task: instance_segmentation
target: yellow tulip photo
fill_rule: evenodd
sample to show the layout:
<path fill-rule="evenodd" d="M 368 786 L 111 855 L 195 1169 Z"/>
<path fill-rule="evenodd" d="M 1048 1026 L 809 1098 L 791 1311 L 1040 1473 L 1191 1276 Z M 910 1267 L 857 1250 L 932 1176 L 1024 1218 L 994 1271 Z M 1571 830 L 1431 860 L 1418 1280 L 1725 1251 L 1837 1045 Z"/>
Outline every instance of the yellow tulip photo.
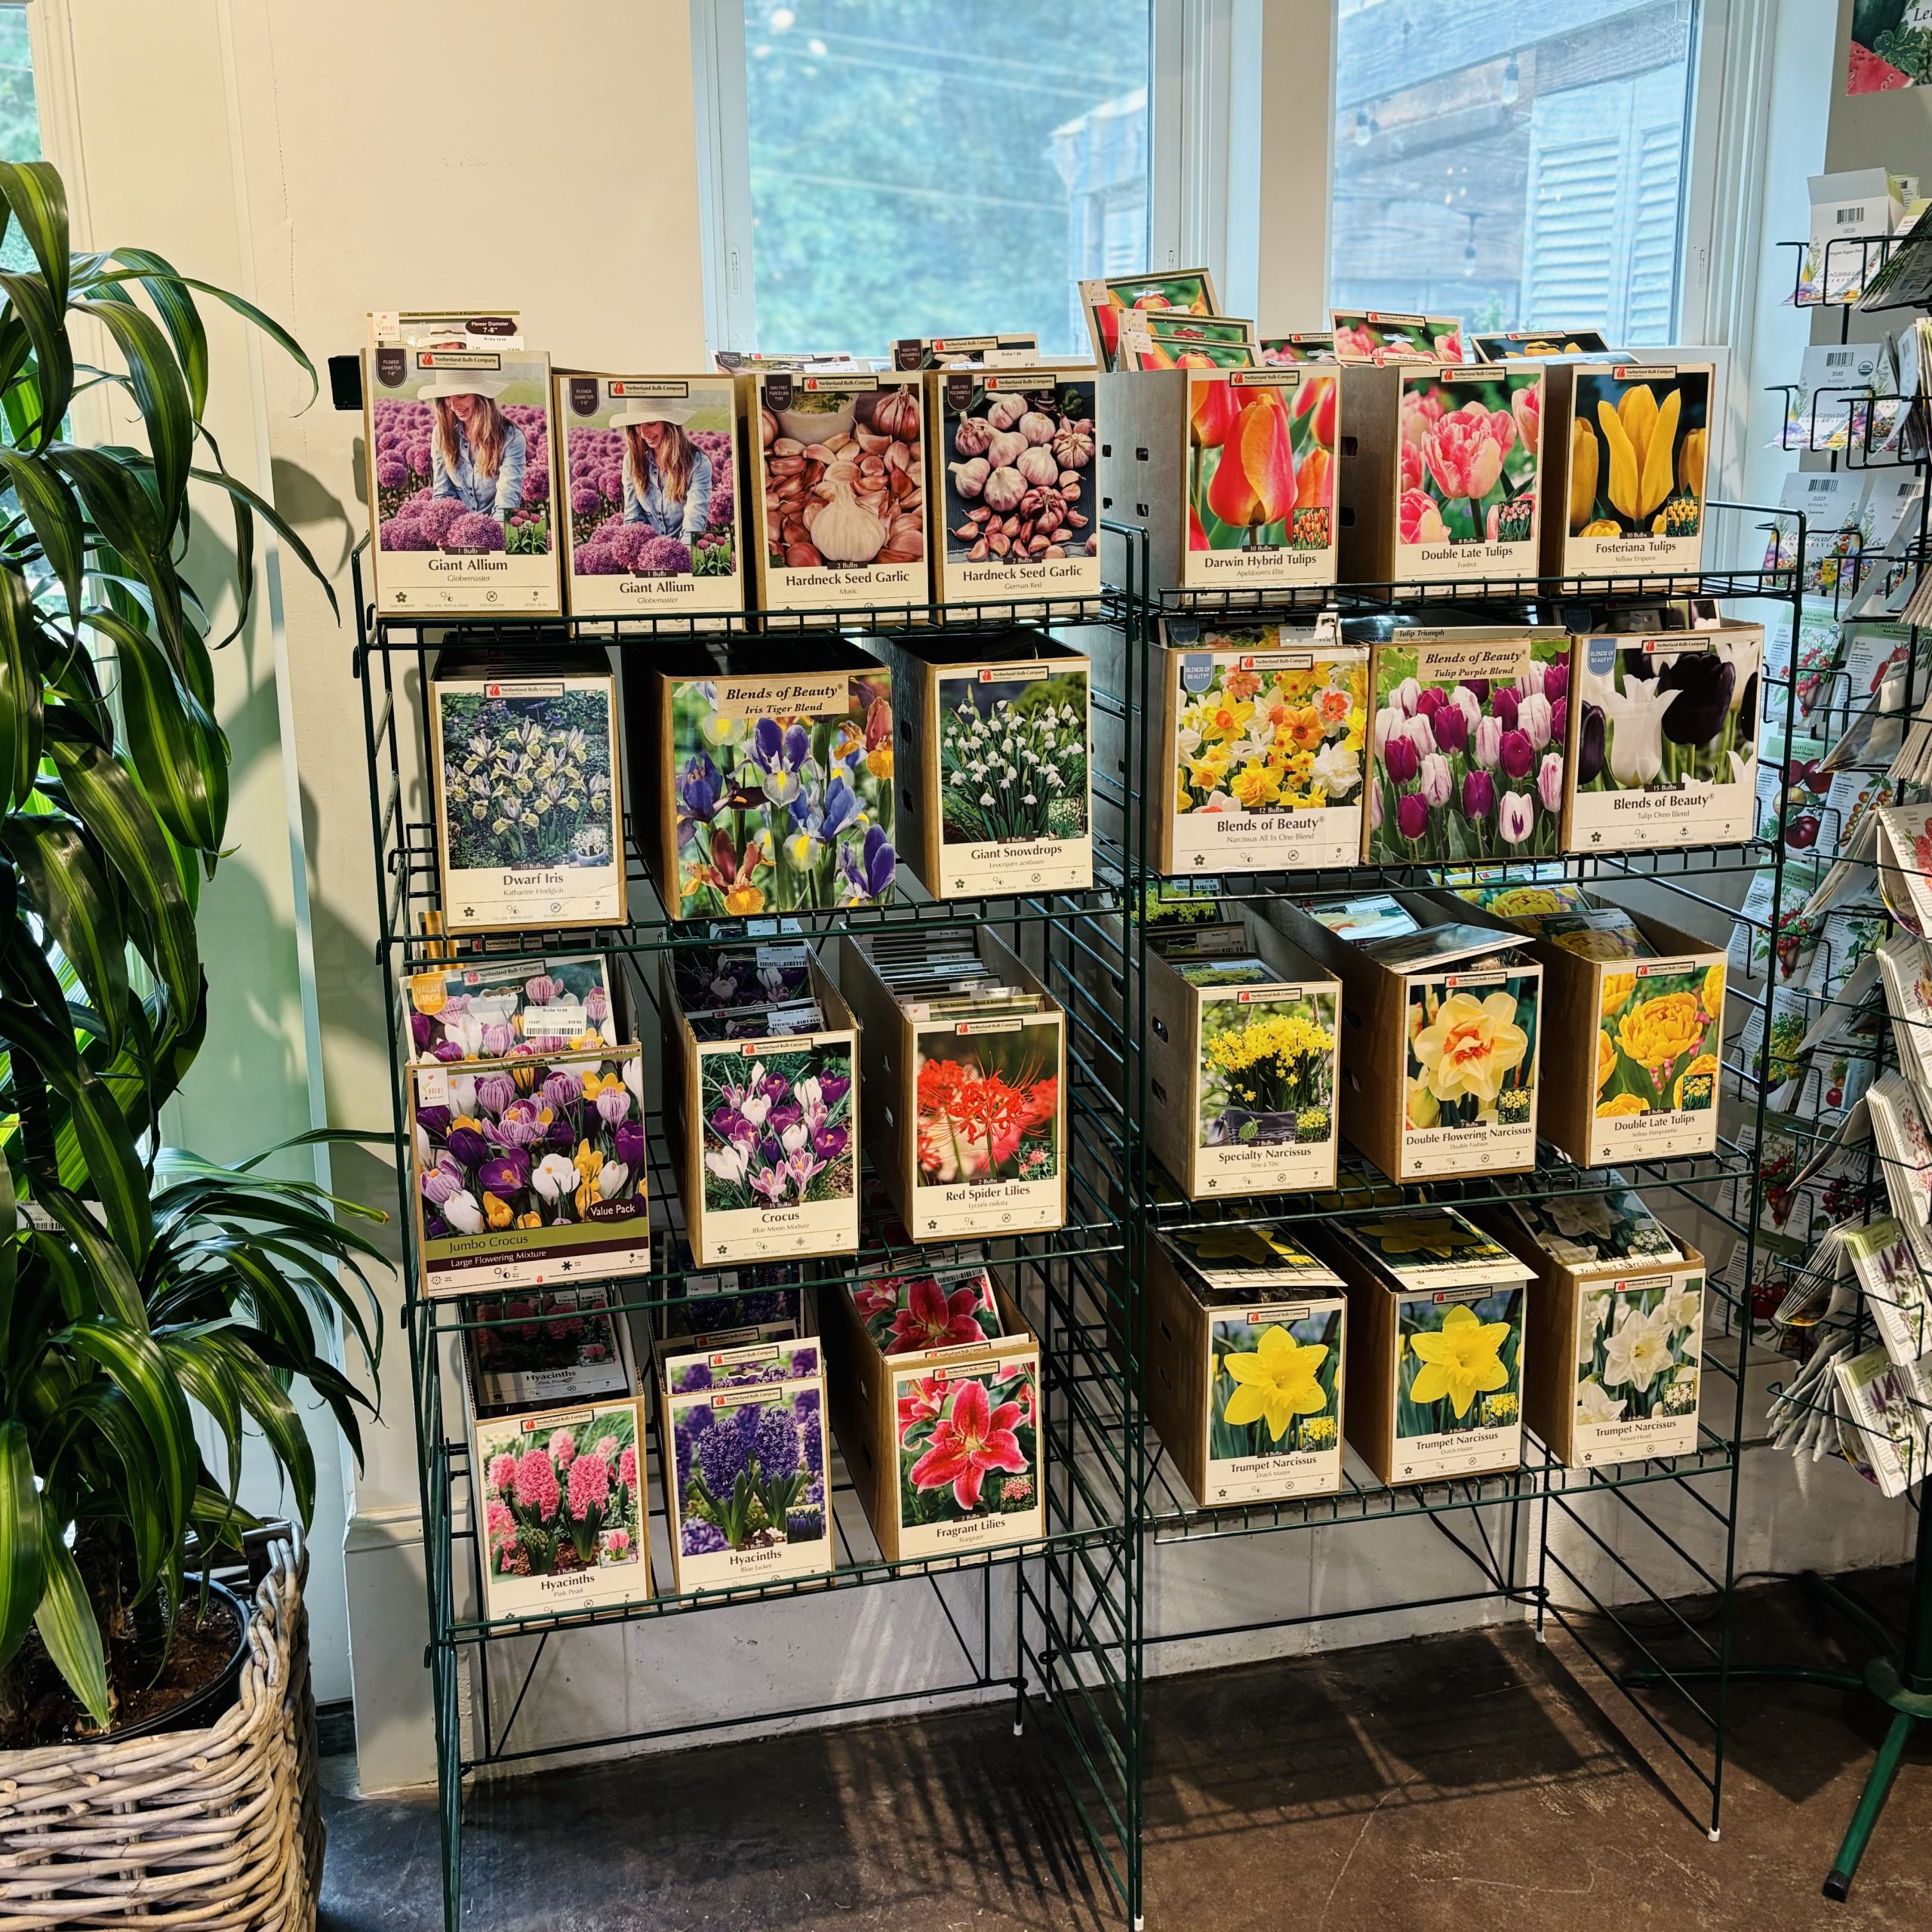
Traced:
<path fill-rule="evenodd" d="M 1567 502 L 1571 536 L 1618 539 L 1643 537 L 1696 537 L 1701 531 L 1705 497 L 1710 372 L 1706 368 L 1630 371 L 1626 365 L 1577 369 L 1576 374 Z"/>

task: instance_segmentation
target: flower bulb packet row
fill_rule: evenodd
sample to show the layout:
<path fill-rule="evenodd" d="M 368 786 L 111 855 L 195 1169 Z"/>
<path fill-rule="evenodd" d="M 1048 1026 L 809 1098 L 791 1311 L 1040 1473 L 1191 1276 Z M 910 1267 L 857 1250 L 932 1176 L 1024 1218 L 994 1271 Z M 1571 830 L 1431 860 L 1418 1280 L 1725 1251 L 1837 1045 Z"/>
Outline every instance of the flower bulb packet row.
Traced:
<path fill-rule="evenodd" d="M 412 1166 L 423 1292 L 433 1297 L 600 1279 L 648 1272 L 651 1266 L 641 1056 L 635 1048 L 613 1053 L 601 1049 L 455 1064 L 418 1063 L 407 1071 Z"/>
<path fill-rule="evenodd" d="M 1190 1199 L 1327 1189 L 1337 1172 L 1340 983 L 1264 920 L 1236 920 L 1223 924 L 1180 927 L 1153 936 L 1147 954 L 1146 995 L 1149 1024 L 1150 1145 Z"/>
<path fill-rule="evenodd" d="M 1384 1483 L 1393 1486 L 1509 1471 L 1521 1464 L 1527 1291 L 1533 1271 L 1461 1215 L 1447 1208 L 1421 1208 L 1341 1223 L 1323 1233 L 1320 1249 L 1347 1284 L 1349 1340 L 1346 1388 L 1348 1440 Z"/>
<path fill-rule="evenodd" d="M 662 1351 L 657 1410 L 674 1572 L 679 1592 L 709 1592 L 828 1573 L 835 1565 L 823 1354 L 818 1337 L 808 1336 L 728 1346 L 712 1343 Z"/>
<path fill-rule="evenodd" d="M 1043 1536 L 1045 1435 L 1041 1423 L 1040 1346 L 1001 1277 L 982 1268 L 928 1274 L 867 1275 L 820 1294 L 821 1311 L 831 1368 L 832 1417 L 841 1450 L 883 1556 L 889 1561 L 983 1552 Z"/>

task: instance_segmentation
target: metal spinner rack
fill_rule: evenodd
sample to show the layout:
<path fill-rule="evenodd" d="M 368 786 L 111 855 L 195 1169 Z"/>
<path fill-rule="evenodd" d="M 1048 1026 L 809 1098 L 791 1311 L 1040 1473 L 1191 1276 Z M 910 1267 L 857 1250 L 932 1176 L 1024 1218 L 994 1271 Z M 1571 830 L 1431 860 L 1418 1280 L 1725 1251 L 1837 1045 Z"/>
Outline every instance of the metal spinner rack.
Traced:
<path fill-rule="evenodd" d="M 1149 1238 L 1175 1226 L 1363 1217 L 1401 1202 L 1500 1201 L 1493 1180 L 1394 1186 L 1347 1156 L 1337 1195 L 1190 1205 L 1160 1182 L 1141 1130 L 1149 1101 L 1143 995 L 1161 700 L 1152 671 L 1160 618 L 1182 614 L 1246 622 L 1414 608 L 1577 624 L 1686 594 L 1787 602 L 1796 621 L 1799 572 L 1786 567 L 1675 577 L 1329 586 L 1295 597 L 1149 596 L 1145 529 L 1106 523 L 1103 598 L 843 610 L 819 617 L 848 632 L 880 633 L 924 622 L 956 633 L 1032 621 L 1077 632 L 1091 652 L 1097 734 L 1117 734 L 1118 758 L 1094 757 L 1095 880 L 1088 892 L 796 914 L 812 939 L 907 925 L 1005 928 L 1067 1013 L 1069 1224 L 1048 1237 L 950 1244 L 952 1255 L 999 1262 L 1040 1339 L 1046 1536 L 981 1558 L 885 1561 L 835 1456 L 830 1468 L 837 1564 L 828 1577 L 657 1596 L 623 1607 L 549 1617 L 485 1617 L 457 1361 L 468 1309 L 419 1294 L 399 995 L 408 975 L 432 957 L 419 915 L 438 905 L 437 863 L 424 798 L 426 680 L 434 652 L 453 635 L 528 649 L 590 641 L 642 663 L 658 639 L 700 632 L 705 620 L 377 619 L 367 603 L 356 558 L 357 649 L 380 908 L 375 950 L 389 1025 L 404 1282 L 426 1549 L 446 1927 L 459 1932 L 466 1781 L 492 1768 L 591 1749 L 948 1696 L 1011 1696 L 1016 1730 L 1051 1763 L 1124 1919 L 1143 1925 L 1144 1690 L 1149 1651 L 1171 1641 L 1324 1620 L 1304 1616 L 1149 1635 L 1143 1611 L 1148 1568 L 1169 1546 L 1414 1517 L 1426 1519 L 1470 1564 L 1469 1589 L 1421 1600 L 1393 1594 L 1344 1616 L 1482 1602 L 1518 1606 L 1542 1635 L 1554 1623 L 1607 1675 L 1706 1796 L 1715 1837 L 1721 1796 L 1730 1660 L 1729 1607 L 1769 1058 L 1767 1035 L 1750 1063 L 1727 1043 L 1728 1120 L 1716 1156 L 1649 1162 L 1628 1171 L 1638 1186 L 1672 1192 L 1732 1231 L 1736 1245 L 1709 1279 L 1735 1358 L 1707 1345 L 1705 1361 L 1731 1383 L 1691 1457 L 1567 1470 L 1537 1449 L 1510 1475 L 1390 1490 L 1352 1458 L 1341 1494 L 1291 1503 L 1201 1509 L 1171 1474 L 1140 1410 L 1147 1337 L 1139 1286 Z M 533 1741 L 525 1712 L 547 1648 L 593 1625 L 666 1621 L 786 1596 L 888 1586 L 932 1593 L 958 1654 L 955 1674 L 911 1688 L 650 1729 Z M 1775 836 L 1732 847 L 1568 857 L 1564 877 L 1604 885 L 1640 884 L 1730 919 L 1735 874 L 1770 869 L 1781 896 L 1786 848 Z M 646 1032 L 660 954 L 708 937 L 665 916 L 632 841 L 629 923 L 568 938 L 620 961 Z M 681 1216 L 665 1148 L 651 1142 L 655 1241 L 675 1264 L 612 1284 L 612 1308 L 646 1317 L 679 1297 Z M 1463 881 L 1416 866 L 1363 866 L 1308 875 L 1224 876 L 1212 884 L 1228 902 Z M 1714 1623 L 1690 1623 L 1621 1546 L 1641 1531 L 1672 1567 L 1718 1594 Z M 832 1287 L 860 1266 L 911 1259 L 868 1206 L 858 1255 L 804 1264 L 808 1280 Z M 1519 1193 L 1589 1195 L 1609 1184 L 1544 1144 Z M 1597 1588 L 1550 1532 L 1568 1525 L 1617 1571 L 1617 1595 L 1650 1607 L 1643 1623 Z M 1651 1499 L 1666 1493 L 1723 1549 L 1721 1563 L 1700 1561 Z M 557 949 L 558 936 L 535 932 L 475 943 L 494 961 Z M 1749 542 L 1775 513 L 1761 506 L 1715 504 Z M 732 632 L 806 627 L 789 615 L 747 612 Z M 1549 876 L 1547 860 L 1483 868 L 1486 879 Z M 658 1548 L 665 1546 L 661 1470 L 648 1484 Z M 1701 1669 L 1716 1673 L 1714 1697 L 1692 1690 Z"/>

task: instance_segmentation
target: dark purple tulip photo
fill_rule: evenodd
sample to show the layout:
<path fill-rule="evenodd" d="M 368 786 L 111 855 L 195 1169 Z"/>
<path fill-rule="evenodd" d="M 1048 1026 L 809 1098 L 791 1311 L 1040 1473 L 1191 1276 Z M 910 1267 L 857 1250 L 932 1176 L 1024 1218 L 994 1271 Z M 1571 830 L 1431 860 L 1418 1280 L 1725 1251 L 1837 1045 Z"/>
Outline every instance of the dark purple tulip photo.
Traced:
<path fill-rule="evenodd" d="M 1429 824 L 1429 808 L 1426 800 L 1419 793 L 1409 793 L 1399 798 L 1397 810 L 1397 825 L 1401 836 L 1411 842 L 1419 842 L 1425 835 Z"/>
<path fill-rule="evenodd" d="M 1535 761 L 1535 749 L 1528 735 L 1519 729 L 1506 728 L 1500 742 L 1500 762 L 1506 774 L 1512 779 L 1521 779 L 1527 777 Z"/>
<path fill-rule="evenodd" d="M 1491 705 L 1491 713 L 1497 718 L 1506 731 L 1515 729 L 1519 708 L 1519 695 L 1512 686 L 1499 690 L 1495 693 Z"/>
<path fill-rule="evenodd" d="M 1675 690 L 1679 694 L 1661 714 L 1663 737 L 1673 743 L 1687 746 L 1704 745 L 1716 739 L 1723 728 L 1736 683 L 1736 667 L 1712 653 L 1685 653 L 1674 658 L 1660 673 L 1656 681 L 1660 690 Z"/>
<path fill-rule="evenodd" d="M 1604 767 L 1606 749 L 1606 714 L 1600 706 L 1586 702 L 1581 709 L 1577 752 L 1578 783 L 1587 784 L 1601 774 Z"/>
<path fill-rule="evenodd" d="M 1472 820 L 1487 820 L 1496 810 L 1496 792 L 1494 782 L 1488 771 L 1478 770 L 1469 771 L 1463 780 L 1462 803 L 1464 815 Z"/>
<path fill-rule="evenodd" d="M 1468 747 L 1469 729 L 1465 713 L 1456 705 L 1446 705 L 1437 711 L 1431 722 L 1438 749 L 1446 755 L 1464 752 Z"/>
<path fill-rule="evenodd" d="M 1385 747 L 1384 761 L 1389 778 L 1398 786 L 1414 781 L 1420 769 L 1420 757 L 1414 741 L 1406 737 L 1391 736 Z"/>

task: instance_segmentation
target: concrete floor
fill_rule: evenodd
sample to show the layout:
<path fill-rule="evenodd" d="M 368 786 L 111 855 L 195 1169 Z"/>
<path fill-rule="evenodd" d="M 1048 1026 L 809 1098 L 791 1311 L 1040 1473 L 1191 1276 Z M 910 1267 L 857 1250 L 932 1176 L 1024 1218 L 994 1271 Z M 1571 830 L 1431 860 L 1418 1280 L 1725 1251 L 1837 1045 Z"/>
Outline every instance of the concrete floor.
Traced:
<path fill-rule="evenodd" d="M 1932 1922 L 1932 1737 L 1908 1758 L 1849 1903 L 1832 1906 L 1818 1892 L 1883 1727 L 1871 1706 L 1820 1689 L 1738 1690 L 1720 1844 L 1685 1814 L 1690 1783 L 1659 1775 L 1669 1755 L 1653 1741 L 1645 1762 L 1609 1720 L 1623 1700 L 1591 1700 L 1588 1672 L 1513 1627 L 1156 1682 L 1148 1688 L 1147 1923 L 1152 1932 L 1623 1932 L 1644 1924 L 1718 1932 L 1921 1932 Z M 547 1772 L 473 1796 L 466 1870 L 467 1924 L 482 1932 L 708 1927 L 725 1932 L 829 1932 L 832 1927 L 1094 1929 L 1120 1924 L 1041 1755 L 1013 1740 L 1004 1707 Z M 440 1924 L 435 1822 L 431 1804 L 331 1797 L 321 1925 L 329 1932 L 429 1932 Z M 1798 1590 L 1779 1585 L 1745 1593 L 1740 1620 L 1740 1657 L 1855 1658 Z M 1856 1580 L 1872 1603 L 1895 1615 L 1905 1579 L 1888 1572 Z"/>

